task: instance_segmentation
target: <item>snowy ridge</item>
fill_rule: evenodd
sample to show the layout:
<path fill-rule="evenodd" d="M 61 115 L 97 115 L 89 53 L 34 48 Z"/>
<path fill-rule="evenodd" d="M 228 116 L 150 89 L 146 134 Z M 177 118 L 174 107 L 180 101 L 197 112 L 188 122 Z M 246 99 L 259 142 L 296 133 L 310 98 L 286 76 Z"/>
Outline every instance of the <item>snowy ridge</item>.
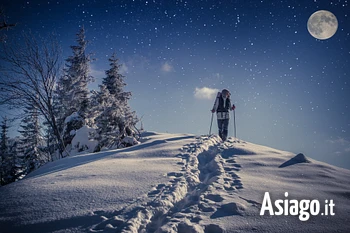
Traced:
<path fill-rule="evenodd" d="M 223 143 L 217 135 L 205 136 L 198 136 L 183 134 L 164 134 L 149 132 L 144 134 L 142 143 L 133 147 L 90 154 L 77 155 L 53 162 L 39 169 L 23 180 L 0 188 L 0 232 L 53 232 L 57 233 L 68 232 L 161 233 L 168 233 L 273 232 L 350 232 L 349 220 L 350 206 L 350 171 L 316 161 L 304 155 L 278 150 L 232 138 Z M 334 216 L 311 216 L 307 222 L 301 222 L 297 216 L 259 216 L 265 191 L 270 193 L 273 199 L 285 199 L 284 193 L 289 192 L 290 199 L 317 199 L 321 201 L 333 199 L 336 204 Z"/>
<path fill-rule="evenodd" d="M 148 195 L 152 200 L 142 205 L 137 206 L 125 213 L 121 212 L 116 216 L 108 219 L 104 218 L 102 222 L 89 230 L 93 232 L 113 232 L 134 233 L 141 232 L 174 233 L 178 232 L 189 233 L 211 233 L 234 232 L 226 229 L 227 223 L 213 223 L 213 219 L 229 216 L 248 216 L 254 213 L 258 216 L 261 206 L 261 198 L 258 202 L 255 198 L 244 197 L 240 191 L 243 187 L 242 179 L 239 175 L 242 166 L 236 160 L 237 156 L 251 156 L 272 155 L 273 159 L 282 162 L 279 168 L 290 166 L 299 163 L 312 163 L 304 155 L 300 154 L 288 160 L 281 158 L 281 154 L 292 155 L 289 153 L 262 146 L 252 144 L 232 138 L 223 143 L 217 135 L 196 137 L 196 142 L 182 146 L 181 153 L 177 155 L 182 161 L 178 163 L 183 166 L 180 172 L 171 172 L 167 174 L 171 180 L 166 184 L 162 183 L 157 185 Z M 254 166 L 269 167 L 268 159 L 264 156 L 264 161 L 253 161 Z M 256 227 L 247 227 L 240 230 L 259 231 Z M 316 166 L 325 166 L 319 164 Z"/>

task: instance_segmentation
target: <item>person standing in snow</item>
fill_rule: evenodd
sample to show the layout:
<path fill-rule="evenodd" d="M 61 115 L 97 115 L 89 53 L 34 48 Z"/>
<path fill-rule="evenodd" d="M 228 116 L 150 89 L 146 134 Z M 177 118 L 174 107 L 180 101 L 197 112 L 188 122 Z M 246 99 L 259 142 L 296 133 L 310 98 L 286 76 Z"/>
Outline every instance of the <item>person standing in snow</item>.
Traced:
<path fill-rule="evenodd" d="M 214 104 L 212 111 L 211 109 L 212 113 L 218 112 L 217 113 L 217 119 L 219 134 L 220 138 L 224 141 L 227 139 L 228 131 L 229 119 L 230 117 L 229 110 L 233 110 L 235 109 L 235 105 L 233 104 L 231 108 L 230 92 L 226 89 L 224 89 L 220 92 L 218 92 L 217 97 Z"/>

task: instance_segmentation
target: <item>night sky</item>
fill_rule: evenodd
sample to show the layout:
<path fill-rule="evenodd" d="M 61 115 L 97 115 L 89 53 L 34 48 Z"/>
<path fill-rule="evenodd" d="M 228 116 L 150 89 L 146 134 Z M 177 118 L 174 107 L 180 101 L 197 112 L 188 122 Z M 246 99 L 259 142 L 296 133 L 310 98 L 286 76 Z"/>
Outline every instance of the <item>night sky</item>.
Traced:
<path fill-rule="evenodd" d="M 64 58 L 72 54 L 69 46 L 75 44 L 75 35 L 83 25 L 86 31 L 86 38 L 90 43 L 87 49 L 96 60 L 91 64 L 91 72 L 97 80 L 90 87 L 96 90 L 108 66 L 108 58 L 114 51 L 120 60 L 127 85 L 125 89 L 134 93 L 130 105 L 142 119 L 145 130 L 174 133 L 208 134 L 214 97 L 217 91 L 227 87 L 232 93 L 231 99 L 236 106 L 237 137 L 247 141 L 297 153 L 303 153 L 308 157 L 350 169 L 350 63 L 350 8 L 347 0 L 332 0 L 278 1 L 271 0 L 201 1 L 182 0 L 116 1 L 30 1 L 6 0 L 1 3 L 5 10 L 7 23 L 17 23 L 17 26 L 5 32 L 10 40 L 15 40 L 21 32 L 30 30 L 43 36 L 55 31 L 61 44 Z M 311 36 L 307 29 L 308 18 L 317 10 L 328 10 L 337 17 L 339 25 L 336 34 L 328 40 L 318 40 Z M 233 125 L 231 120 L 229 135 L 233 134 Z M 217 134 L 216 120 L 212 130 Z"/>

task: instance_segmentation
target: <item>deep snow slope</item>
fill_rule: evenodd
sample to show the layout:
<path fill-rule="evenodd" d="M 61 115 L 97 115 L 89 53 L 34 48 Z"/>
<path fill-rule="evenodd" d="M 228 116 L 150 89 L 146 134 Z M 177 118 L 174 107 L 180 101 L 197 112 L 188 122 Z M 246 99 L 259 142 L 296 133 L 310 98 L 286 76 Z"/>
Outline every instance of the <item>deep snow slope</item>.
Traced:
<path fill-rule="evenodd" d="M 253 232 L 350 232 L 350 171 L 319 162 L 303 156 L 258 145 L 231 138 L 223 143 L 217 135 L 196 137 L 191 135 L 147 133 L 142 144 L 129 148 L 92 154 L 78 155 L 50 163 L 34 172 L 24 180 L 0 188 L 0 232 L 180 232 L 184 233 Z M 320 212 L 306 221 L 300 221 L 299 215 L 271 216 L 267 210 L 264 216 L 260 216 L 265 192 L 269 192 L 273 204 L 276 199 L 287 200 L 318 200 L 320 204 Z M 334 216 L 320 214 L 325 212 L 325 200 L 334 202 Z"/>

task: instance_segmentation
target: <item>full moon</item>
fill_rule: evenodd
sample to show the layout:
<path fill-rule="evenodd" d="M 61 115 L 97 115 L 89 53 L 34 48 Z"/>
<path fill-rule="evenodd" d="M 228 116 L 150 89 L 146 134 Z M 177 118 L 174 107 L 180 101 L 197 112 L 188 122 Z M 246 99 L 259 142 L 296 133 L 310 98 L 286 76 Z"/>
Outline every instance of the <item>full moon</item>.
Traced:
<path fill-rule="evenodd" d="M 314 37 L 318 39 L 323 40 L 331 38 L 336 32 L 338 27 L 338 22 L 336 16 L 332 13 L 323 9 L 312 14 L 309 18 L 307 23 L 307 27 L 310 34 Z"/>

